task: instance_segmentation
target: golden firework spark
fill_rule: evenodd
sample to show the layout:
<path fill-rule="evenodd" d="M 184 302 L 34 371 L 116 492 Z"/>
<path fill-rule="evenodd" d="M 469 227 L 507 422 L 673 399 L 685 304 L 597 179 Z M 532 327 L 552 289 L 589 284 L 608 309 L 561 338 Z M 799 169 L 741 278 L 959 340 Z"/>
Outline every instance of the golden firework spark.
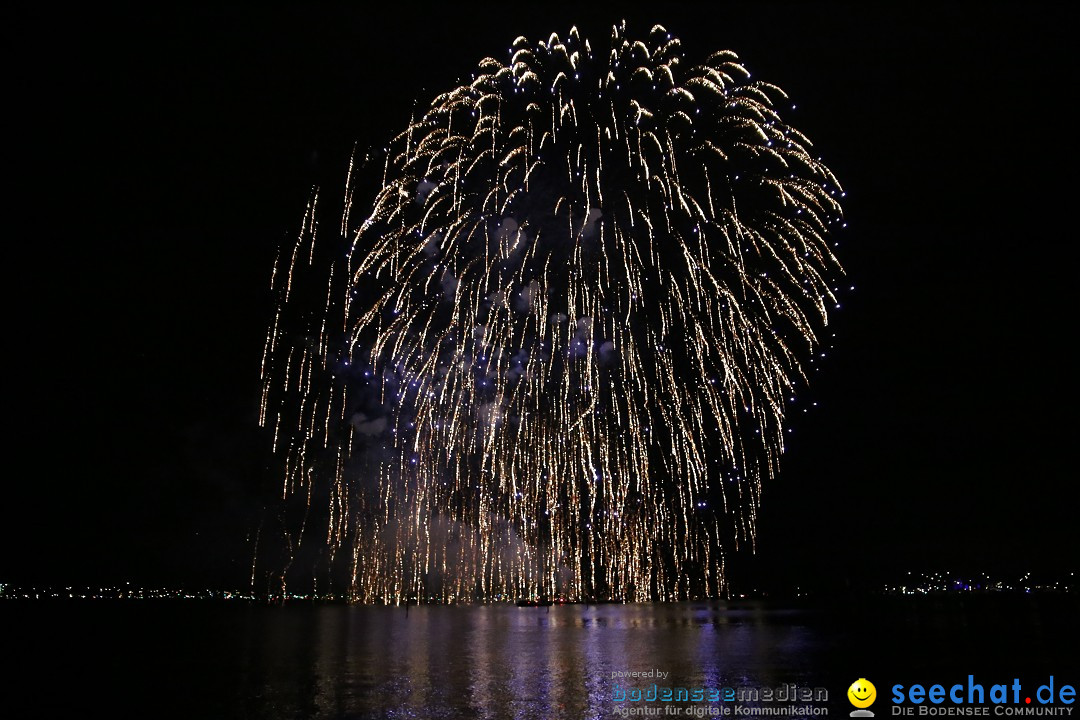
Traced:
<path fill-rule="evenodd" d="M 762 481 L 778 472 L 788 396 L 806 379 L 804 369 L 835 302 L 829 281 L 842 271 L 825 238 L 841 216 L 839 183 L 810 150 L 810 141 L 780 118 L 781 89 L 752 79 L 733 52 L 716 52 L 699 65 L 688 61 L 678 40 L 657 25 L 644 40 L 631 40 L 622 26 L 613 28 L 610 49 L 597 52 L 576 32 L 535 43 L 518 37 L 504 62 L 486 57 L 471 81 L 437 97 L 388 147 L 382 185 L 365 220 L 353 227 L 350 191 L 341 225 L 351 247 L 332 267 L 320 307 L 295 307 L 293 284 L 316 257 L 316 198 L 312 199 L 300 235 L 275 262 L 273 286 L 281 302 L 266 339 L 260 421 L 273 429 L 274 449 L 283 462 L 282 495 L 302 507 L 299 525 L 285 531 L 289 557 L 294 557 L 316 501 L 327 524 L 321 538 L 332 557 L 345 548 L 353 600 L 396 604 L 412 598 L 445 602 L 533 597 L 667 599 L 720 595 L 727 547 L 753 538 Z M 301 334 L 285 330 L 284 316 L 305 318 Z"/>

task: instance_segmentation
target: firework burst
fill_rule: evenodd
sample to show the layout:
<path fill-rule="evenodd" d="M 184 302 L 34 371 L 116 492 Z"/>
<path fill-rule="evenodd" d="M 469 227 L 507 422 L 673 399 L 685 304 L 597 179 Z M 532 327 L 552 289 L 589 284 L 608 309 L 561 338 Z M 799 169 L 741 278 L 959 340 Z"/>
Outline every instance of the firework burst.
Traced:
<path fill-rule="evenodd" d="M 471 82 L 439 96 L 388 147 L 382 187 L 359 224 L 350 192 L 340 228 L 350 247 L 326 277 L 318 273 L 315 199 L 298 240 L 278 257 L 273 284 L 281 302 L 267 338 L 261 415 L 284 467 L 282 499 L 296 506 L 299 523 L 283 523 L 289 558 L 303 541 L 316 505 L 321 546 L 348 566 L 351 598 L 363 602 L 453 601 L 532 597 L 663 599 L 714 596 L 724 591 L 724 550 L 753 538 L 762 481 L 778 472 L 787 398 L 800 383 L 834 300 L 829 282 L 841 271 L 826 236 L 841 215 L 839 185 L 803 135 L 780 119 L 781 89 L 752 79 L 731 51 L 690 63 L 677 39 L 657 25 L 642 41 L 615 27 L 607 48 L 594 49 L 572 29 L 566 39 L 514 40 L 507 62 L 485 58 Z M 297 301 L 295 285 L 315 282 L 322 289 Z"/>

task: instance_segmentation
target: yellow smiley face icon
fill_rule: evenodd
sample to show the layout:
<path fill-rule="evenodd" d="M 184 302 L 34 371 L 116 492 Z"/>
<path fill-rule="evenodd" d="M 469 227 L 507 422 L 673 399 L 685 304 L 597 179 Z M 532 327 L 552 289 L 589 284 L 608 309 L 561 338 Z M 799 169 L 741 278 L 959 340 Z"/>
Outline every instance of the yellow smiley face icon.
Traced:
<path fill-rule="evenodd" d="M 876 698 L 876 689 L 874 685 L 864 678 L 860 678 L 850 686 L 847 693 L 849 700 L 854 707 L 862 709 L 868 707 L 873 704 Z"/>

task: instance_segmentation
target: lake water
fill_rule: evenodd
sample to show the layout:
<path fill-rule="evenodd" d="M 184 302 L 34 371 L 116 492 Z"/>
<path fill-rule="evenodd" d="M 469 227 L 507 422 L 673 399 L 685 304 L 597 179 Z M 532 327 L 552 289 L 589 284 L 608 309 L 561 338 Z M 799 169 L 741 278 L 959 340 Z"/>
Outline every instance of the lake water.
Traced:
<path fill-rule="evenodd" d="M 628 707 L 648 707 L 667 713 L 661 702 L 618 702 L 619 692 L 669 688 L 703 689 L 796 686 L 828 690 L 828 701 L 815 704 L 834 718 L 848 718 L 847 688 L 856 678 L 870 678 L 878 687 L 877 718 L 887 717 L 891 684 L 961 682 L 971 673 L 987 683 L 1019 680 L 1033 688 L 1053 673 L 1059 682 L 1078 682 L 1078 603 L 1065 597 L 1012 597 L 882 598 L 831 605 L 780 606 L 761 602 L 742 602 L 540 607 L 486 606 L 382 608 L 329 605 L 251 606 L 239 603 L 144 601 L 90 601 L 59 603 L 3 602 L 4 698 L 0 717 L 285 718 L 488 718 L 495 719 L 616 718 Z M 693 717 L 725 702 L 668 702 L 680 717 Z M 625 677 L 625 673 L 658 671 L 662 677 Z"/>

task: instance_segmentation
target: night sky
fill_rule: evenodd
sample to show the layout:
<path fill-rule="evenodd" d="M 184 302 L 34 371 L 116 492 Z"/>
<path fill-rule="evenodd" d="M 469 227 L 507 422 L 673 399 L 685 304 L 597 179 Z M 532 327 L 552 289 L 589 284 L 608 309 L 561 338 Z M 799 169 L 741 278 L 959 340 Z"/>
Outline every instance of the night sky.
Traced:
<path fill-rule="evenodd" d="M 379 148 L 405 124 L 413 107 L 468 75 L 486 54 L 501 58 L 516 35 L 539 38 L 577 26 L 598 45 L 621 17 L 638 33 L 661 22 L 695 55 L 732 48 L 755 74 L 786 89 L 799 109 L 784 117 L 809 136 L 847 190 L 847 226 L 839 252 L 855 288 L 833 319 L 835 347 L 792 412 L 796 422 L 780 477 L 765 487 L 757 556 L 736 561 L 736 581 L 748 586 L 861 586 L 909 570 L 1018 572 L 1074 565 L 1078 547 L 1072 517 L 1074 309 L 1071 123 L 1065 107 L 1074 84 L 1069 25 L 1051 10 L 976 7 L 924 10 L 810 7 L 622 6 L 584 11 L 536 4 L 474 11 L 395 4 L 380 12 L 313 10 L 144 10 L 134 16 L 97 8 L 14 18 L 7 68 L 7 377 L 9 441 L 0 522 L 0 582 L 244 586 L 251 565 L 248 541 L 267 484 L 265 438 L 256 426 L 259 358 L 272 303 L 268 279 L 277 245 L 298 230 L 311 186 L 339 193 L 352 146 Z"/>

